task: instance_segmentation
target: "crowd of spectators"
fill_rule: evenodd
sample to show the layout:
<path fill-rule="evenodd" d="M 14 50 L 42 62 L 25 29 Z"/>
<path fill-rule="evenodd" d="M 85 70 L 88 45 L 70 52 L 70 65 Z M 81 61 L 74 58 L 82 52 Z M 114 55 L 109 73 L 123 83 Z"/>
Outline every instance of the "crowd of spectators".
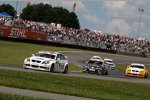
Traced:
<path fill-rule="evenodd" d="M 4 17 L 0 16 L 0 25 L 4 25 L 4 24 L 6 20 Z"/>
<path fill-rule="evenodd" d="M 143 53 L 144 54 L 149 53 L 150 42 L 148 40 L 144 39 L 136 39 L 125 36 L 120 36 L 122 35 L 116 34 L 112 35 L 110 34 L 100 32 L 88 30 L 89 29 L 81 29 L 69 28 L 61 26 L 58 27 L 58 26 L 53 23 L 51 24 L 38 22 L 26 20 L 23 20 L 19 18 L 15 19 L 13 19 L 13 21 L 12 25 L 16 27 L 28 28 L 45 32 L 45 33 L 47 37 L 46 41 L 57 42 L 65 44 L 78 45 L 82 46 L 98 48 L 110 50 L 114 50 L 119 52 L 134 53 L 139 54 Z M 0 20 L 0 24 L 4 24 L 4 21 L 1 21 L 1 18 Z"/>

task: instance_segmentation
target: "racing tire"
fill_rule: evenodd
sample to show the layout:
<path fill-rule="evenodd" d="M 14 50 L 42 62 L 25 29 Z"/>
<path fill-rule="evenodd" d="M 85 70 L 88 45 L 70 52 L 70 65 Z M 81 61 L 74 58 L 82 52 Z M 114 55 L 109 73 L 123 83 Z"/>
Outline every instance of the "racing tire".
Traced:
<path fill-rule="evenodd" d="M 84 73 L 88 72 L 84 69 L 82 69 L 82 72 Z"/>
<path fill-rule="evenodd" d="M 148 78 L 148 73 L 145 73 L 144 78 Z"/>
<path fill-rule="evenodd" d="M 67 74 L 68 72 L 68 66 L 66 66 L 63 73 Z"/>
<path fill-rule="evenodd" d="M 108 75 L 108 70 L 106 69 L 105 68 L 104 75 Z"/>
<path fill-rule="evenodd" d="M 50 70 L 50 72 L 54 72 L 54 64 L 52 64 Z"/>
<path fill-rule="evenodd" d="M 27 67 L 23 65 L 23 69 L 29 69 Z"/>
<path fill-rule="evenodd" d="M 96 70 L 96 72 L 98 75 L 102 75 L 104 73 L 100 70 Z"/>

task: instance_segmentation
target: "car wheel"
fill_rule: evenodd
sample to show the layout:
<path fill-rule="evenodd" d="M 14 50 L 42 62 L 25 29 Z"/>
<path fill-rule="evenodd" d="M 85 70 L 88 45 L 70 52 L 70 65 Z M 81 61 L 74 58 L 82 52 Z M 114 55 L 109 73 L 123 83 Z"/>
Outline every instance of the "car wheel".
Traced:
<path fill-rule="evenodd" d="M 97 70 L 96 72 L 98 75 L 103 74 L 102 70 Z"/>
<path fill-rule="evenodd" d="M 148 78 L 148 73 L 145 73 L 145 76 L 143 77 Z"/>
<path fill-rule="evenodd" d="M 50 70 L 50 72 L 54 72 L 54 64 L 52 64 Z"/>
<path fill-rule="evenodd" d="M 108 75 L 108 70 L 106 69 L 105 68 L 104 75 Z"/>
<path fill-rule="evenodd" d="M 65 68 L 63 73 L 66 73 L 64 74 L 68 73 L 68 64 Z"/>
<path fill-rule="evenodd" d="M 82 69 L 82 72 L 85 73 L 86 73 L 86 69 Z"/>

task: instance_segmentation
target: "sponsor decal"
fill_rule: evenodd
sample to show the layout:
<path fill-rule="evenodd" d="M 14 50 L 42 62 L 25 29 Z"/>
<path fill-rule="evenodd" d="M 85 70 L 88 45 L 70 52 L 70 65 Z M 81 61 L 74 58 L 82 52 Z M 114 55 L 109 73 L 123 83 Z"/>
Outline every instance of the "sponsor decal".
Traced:
<path fill-rule="evenodd" d="M 55 60 L 48 60 L 50 62 Z"/>
<path fill-rule="evenodd" d="M 66 64 L 62 63 L 61 63 L 59 67 L 62 69 L 64 69 L 64 65 Z"/>
<path fill-rule="evenodd" d="M 17 37 L 26 38 L 27 36 L 26 35 L 26 31 L 23 29 L 16 28 L 12 28 L 11 31 L 12 32 L 8 35 L 11 37 Z"/>

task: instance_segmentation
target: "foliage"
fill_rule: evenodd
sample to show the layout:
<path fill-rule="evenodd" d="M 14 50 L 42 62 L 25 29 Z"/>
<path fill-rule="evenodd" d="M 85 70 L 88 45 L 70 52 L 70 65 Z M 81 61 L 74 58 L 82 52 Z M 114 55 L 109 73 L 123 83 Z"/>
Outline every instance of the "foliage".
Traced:
<path fill-rule="evenodd" d="M 1 5 L 0 6 L 0 12 L 6 12 L 12 16 L 15 17 L 16 15 L 16 10 L 9 4 L 3 4 Z"/>
<path fill-rule="evenodd" d="M 61 24 L 64 26 L 69 27 L 76 28 L 80 28 L 79 21 L 75 13 L 73 12 L 69 12 L 68 10 L 61 7 L 53 7 L 50 5 L 41 3 L 39 4 L 34 4 L 23 9 L 23 11 L 21 15 L 21 18 L 29 20 L 32 20 L 40 22 L 54 23 Z"/>

